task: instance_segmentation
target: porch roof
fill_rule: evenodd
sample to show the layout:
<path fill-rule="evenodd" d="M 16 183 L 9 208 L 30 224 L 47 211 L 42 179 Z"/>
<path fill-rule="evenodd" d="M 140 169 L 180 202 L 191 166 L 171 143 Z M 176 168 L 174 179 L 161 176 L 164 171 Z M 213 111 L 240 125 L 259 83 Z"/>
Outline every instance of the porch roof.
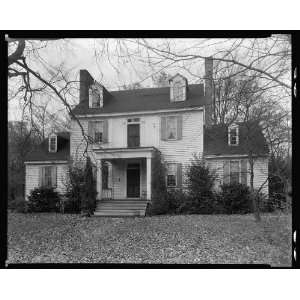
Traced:
<path fill-rule="evenodd" d="M 152 157 L 154 152 L 159 150 L 154 147 L 138 147 L 136 148 L 104 148 L 106 149 L 100 148 L 94 148 L 93 150 L 96 154 L 98 159 L 104 159 L 108 160 L 115 159 L 138 158 L 150 158 Z"/>

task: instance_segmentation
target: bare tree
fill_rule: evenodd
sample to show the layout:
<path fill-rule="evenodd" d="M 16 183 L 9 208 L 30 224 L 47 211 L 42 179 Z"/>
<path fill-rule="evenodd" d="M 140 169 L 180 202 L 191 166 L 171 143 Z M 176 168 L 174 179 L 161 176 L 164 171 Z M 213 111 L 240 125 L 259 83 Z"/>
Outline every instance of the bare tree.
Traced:
<path fill-rule="evenodd" d="M 82 132 L 86 145 L 84 155 L 87 154 L 89 139 L 82 126 L 78 118 L 73 114 L 72 109 L 75 100 L 78 96 L 78 85 L 79 81 L 70 78 L 70 70 L 64 68 L 64 65 L 54 67 L 48 64 L 40 55 L 39 50 L 45 48 L 52 39 L 13 39 L 7 38 L 9 48 L 8 65 L 9 89 L 11 88 L 9 100 L 16 98 L 20 101 L 24 101 L 24 109 L 27 108 L 30 112 L 30 120 L 33 125 L 35 124 L 34 118 L 43 121 L 47 117 L 49 118 L 50 114 L 47 110 L 47 108 L 35 103 L 39 97 L 44 97 L 48 95 L 63 105 L 70 117 L 76 120 Z M 46 135 L 42 127 L 42 138 Z"/>

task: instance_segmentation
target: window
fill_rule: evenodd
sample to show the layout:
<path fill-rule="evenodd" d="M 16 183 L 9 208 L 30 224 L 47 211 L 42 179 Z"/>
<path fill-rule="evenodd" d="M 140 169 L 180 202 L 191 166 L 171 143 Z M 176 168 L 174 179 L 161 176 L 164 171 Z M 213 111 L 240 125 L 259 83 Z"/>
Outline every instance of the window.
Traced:
<path fill-rule="evenodd" d="M 167 167 L 167 187 L 176 187 L 177 185 L 177 179 L 176 181 L 177 175 L 177 165 L 175 164 L 168 164 Z"/>
<path fill-rule="evenodd" d="M 128 147 L 139 147 L 140 145 L 140 124 L 136 123 L 131 123 L 127 125 L 127 143 Z"/>
<path fill-rule="evenodd" d="M 228 132 L 228 144 L 231 145 L 238 145 L 239 141 L 238 131 L 238 127 L 236 126 L 232 127 L 229 127 Z"/>
<path fill-rule="evenodd" d="M 100 98 L 98 94 L 96 93 L 95 92 L 92 96 L 92 108 L 96 108 L 100 107 Z"/>
<path fill-rule="evenodd" d="M 103 88 L 102 86 L 98 84 L 93 84 L 89 89 L 89 106 L 92 108 L 99 108 L 103 107 Z"/>
<path fill-rule="evenodd" d="M 51 135 L 49 138 L 49 152 L 57 152 L 57 136 L 55 135 Z"/>
<path fill-rule="evenodd" d="M 45 166 L 40 168 L 40 186 L 47 187 L 56 187 L 56 175 L 57 169 L 56 171 L 56 166 Z"/>
<path fill-rule="evenodd" d="M 176 75 L 169 79 L 170 87 L 170 101 L 173 102 L 179 102 L 184 101 L 186 100 L 187 92 L 187 79 L 181 75 L 180 74 L 176 74 Z"/>
<path fill-rule="evenodd" d="M 166 122 L 166 138 L 169 140 L 176 140 L 177 138 L 177 118 L 174 116 L 170 116 L 172 117 L 167 117 Z"/>
<path fill-rule="evenodd" d="M 184 93 L 184 89 L 185 87 L 178 83 L 175 83 L 173 89 L 173 94 L 174 100 L 175 102 L 180 101 L 184 101 L 184 97 L 185 97 Z"/>
<path fill-rule="evenodd" d="M 130 123 L 135 122 L 137 123 L 140 122 L 140 118 L 131 118 L 127 120 L 129 124 Z"/>
<path fill-rule="evenodd" d="M 240 179 L 240 161 L 230 161 L 230 182 L 231 184 L 238 183 L 240 182 L 239 177 Z"/>
<path fill-rule="evenodd" d="M 104 126 L 104 122 L 102 121 L 96 121 L 89 123 L 90 125 L 90 134 L 89 134 L 92 138 L 94 143 L 99 143 L 103 142 Z"/>
<path fill-rule="evenodd" d="M 226 184 L 230 184 L 239 183 L 247 185 L 247 176 L 248 170 L 247 163 L 247 159 L 243 159 L 241 160 L 228 160 L 224 161 L 223 178 L 223 183 Z"/>

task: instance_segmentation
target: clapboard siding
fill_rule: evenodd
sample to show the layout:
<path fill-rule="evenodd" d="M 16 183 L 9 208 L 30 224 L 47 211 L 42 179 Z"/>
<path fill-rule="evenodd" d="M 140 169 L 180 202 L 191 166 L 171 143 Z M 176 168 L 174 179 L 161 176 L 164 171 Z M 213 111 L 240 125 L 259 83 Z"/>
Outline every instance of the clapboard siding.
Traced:
<path fill-rule="evenodd" d="M 77 121 L 73 120 L 71 122 L 70 147 L 70 152 L 71 158 L 75 161 L 85 161 L 84 153 L 86 148 L 86 141 L 83 136 L 82 131 Z M 84 131 L 84 134 L 87 135 L 88 133 L 88 121 L 86 120 L 80 120 L 80 123 Z M 95 155 L 91 149 L 90 145 L 88 145 L 88 154 L 91 158 L 92 162 L 95 163 Z"/>
<path fill-rule="evenodd" d="M 159 139 L 159 147 L 158 147 L 162 154 L 163 158 L 165 162 L 178 162 L 182 164 L 182 179 L 183 187 L 187 186 L 186 185 L 186 170 L 189 165 L 194 153 L 195 154 L 203 154 L 203 114 L 201 110 L 196 112 L 187 112 L 182 114 L 182 139 L 173 141 L 166 141 Z"/>
<path fill-rule="evenodd" d="M 165 162 L 173 162 L 182 164 L 183 185 L 185 185 L 186 173 L 185 171 L 190 162 L 194 153 L 202 154 L 203 150 L 203 111 L 199 111 L 181 112 L 169 114 L 165 113 L 164 114 L 142 115 L 131 115 L 130 118 L 140 118 L 140 147 L 153 146 L 160 150 L 163 158 Z M 103 148 L 127 148 L 127 117 L 113 117 L 108 119 L 108 143 L 102 144 Z M 182 115 L 182 139 L 173 141 L 163 141 L 161 138 L 161 117 L 170 115 L 175 116 Z M 76 121 L 72 120 L 72 125 L 70 141 L 70 147 L 71 155 L 74 160 L 79 160 L 83 159 L 83 154 L 86 144 L 81 129 Z M 116 199 L 126 197 L 126 166 L 121 163 L 114 163 L 112 172 L 113 176 L 113 194 Z M 146 191 L 146 165 L 144 162 L 141 167 L 141 191 Z M 98 120 L 94 118 L 79 120 L 85 132 L 88 133 L 88 120 Z M 89 148 L 88 152 L 93 162 L 95 162 L 96 156 Z"/>
<path fill-rule="evenodd" d="M 254 162 L 254 188 L 260 188 L 263 184 L 262 192 L 268 195 L 269 191 L 267 177 L 268 179 L 268 158 L 257 158 Z M 219 159 L 207 159 L 207 162 L 210 168 L 216 172 L 217 178 L 215 188 L 218 189 L 219 187 L 223 182 L 223 166 L 225 159 L 217 158 Z M 247 172 L 248 170 L 247 179 L 247 183 L 250 187 L 250 166 L 248 160 L 247 162 Z M 240 158 L 232 158 L 232 160 L 242 159 Z M 226 158 L 226 160 L 230 161 L 231 160 Z"/>
<path fill-rule="evenodd" d="M 25 173 L 25 192 L 26 198 L 27 198 L 31 191 L 39 186 L 39 168 L 43 166 L 49 166 L 51 165 L 49 164 L 38 164 L 40 165 L 32 164 L 26 164 Z M 56 191 L 62 194 L 65 193 L 68 177 L 68 165 L 66 164 L 56 164 L 57 168 L 57 186 Z M 52 167 L 54 165 L 52 164 L 51 164 Z"/>
<path fill-rule="evenodd" d="M 194 152 L 202 152 L 203 146 L 202 111 L 197 111 L 193 112 L 188 112 L 180 113 L 183 117 L 183 135 L 181 140 L 175 141 L 160 141 L 160 119 L 162 115 L 142 115 L 130 116 L 130 118 L 140 118 L 140 146 L 144 147 L 151 146 L 158 148 L 169 158 L 174 149 L 173 157 L 183 157 Z M 120 148 L 127 147 L 127 117 L 113 117 L 108 119 L 108 143 L 102 144 L 102 148 Z M 76 120 L 73 120 L 71 126 L 71 140 L 70 144 L 72 157 L 77 160 L 81 158 L 86 144 L 81 129 Z M 86 134 L 88 133 L 88 119 L 81 119 L 80 122 Z M 94 118 L 89 120 L 98 120 Z M 92 154 L 90 150 L 89 154 Z"/>

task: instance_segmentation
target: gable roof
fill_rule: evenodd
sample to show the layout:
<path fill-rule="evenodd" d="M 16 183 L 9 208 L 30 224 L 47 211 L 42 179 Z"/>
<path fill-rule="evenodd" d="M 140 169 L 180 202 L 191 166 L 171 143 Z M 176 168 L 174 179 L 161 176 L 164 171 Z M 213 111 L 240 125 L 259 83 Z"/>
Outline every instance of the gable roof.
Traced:
<path fill-rule="evenodd" d="M 171 81 L 176 77 L 180 77 L 185 80 L 186 84 L 188 83 L 187 79 L 185 78 L 187 77 L 185 77 L 179 73 L 176 74 L 170 78 L 169 79 L 168 81 L 170 82 Z"/>
<path fill-rule="evenodd" d="M 188 108 L 204 106 L 207 100 L 204 94 L 203 84 L 193 84 L 189 86 L 187 101 L 177 102 L 170 102 L 170 87 L 156 88 L 150 88 L 129 90 L 117 91 L 111 91 L 107 96 L 106 102 L 102 108 L 89 108 L 88 101 L 83 101 L 76 106 L 73 110 L 74 115 L 90 114 L 111 113 L 134 112 L 148 111 L 165 109 Z"/>
<path fill-rule="evenodd" d="M 25 157 L 25 161 L 44 161 L 69 160 L 70 154 L 70 133 L 68 132 L 57 132 L 57 152 L 49 152 L 48 143 L 48 138 L 44 139 L 44 140 L 36 149 L 32 151 Z"/>
<path fill-rule="evenodd" d="M 204 129 L 204 155 L 233 155 L 242 154 L 240 155 L 248 154 L 249 148 L 250 146 L 254 154 L 259 156 L 268 155 L 268 148 L 266 140 L 262 132 L 261 128 L 257 122 L 238 122 L 235 124 L 239 125 L 239 145 L 228 145 L 228 126 L 223 124 L 214 125 L 210 127 Z"/>

